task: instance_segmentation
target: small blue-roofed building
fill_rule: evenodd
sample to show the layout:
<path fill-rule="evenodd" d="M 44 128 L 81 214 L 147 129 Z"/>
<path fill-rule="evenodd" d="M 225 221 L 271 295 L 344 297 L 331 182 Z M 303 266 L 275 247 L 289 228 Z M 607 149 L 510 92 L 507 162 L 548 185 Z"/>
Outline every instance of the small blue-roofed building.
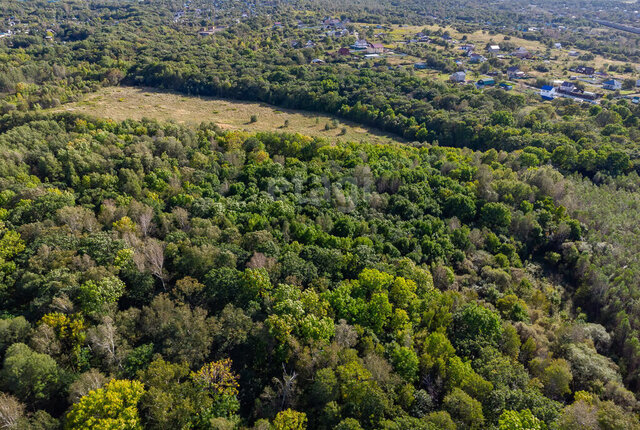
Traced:
<path fill-rule="evenodd" d="M 551 86 L 547 85 L 546 85 L 541 88 L 540 95 L 543 100 L 553 100 L 555 97 L 555 88 Z"/>

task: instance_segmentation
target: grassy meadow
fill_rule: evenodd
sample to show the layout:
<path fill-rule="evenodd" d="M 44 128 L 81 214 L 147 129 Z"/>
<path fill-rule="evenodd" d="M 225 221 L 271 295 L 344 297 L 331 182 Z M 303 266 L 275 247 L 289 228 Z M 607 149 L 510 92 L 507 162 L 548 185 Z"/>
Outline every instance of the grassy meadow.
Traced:
<path fill-rule="evenodd" d="M 394 141 L 402 141 L 398 137 L 387 134 L 381 131 L 350 122 L 328 115 L 279 108 L 262 103 L 248 102 L 214 98 L 189 96 L 147 88 L 119 87 L 108 87 L 87 95 L 81 101 L 64 105 L 52 110 L 82 113 L 87 115 L 118 120 L 147 118 L 161 120 L 172 120 L 178 123 L 198 124 L 202 122 L 213 122 L 224 129 L 243 130 L 251 132 L 267 131 L 296 132 L 311 136 L 318 136 L 334 141 L 365 141 L 375 143 L 388 143 Z"/>

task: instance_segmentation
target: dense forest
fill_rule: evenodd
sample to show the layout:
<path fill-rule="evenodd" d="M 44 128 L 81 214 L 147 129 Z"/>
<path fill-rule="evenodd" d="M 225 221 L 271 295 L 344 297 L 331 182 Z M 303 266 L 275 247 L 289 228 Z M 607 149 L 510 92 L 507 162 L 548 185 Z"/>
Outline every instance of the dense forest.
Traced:
<path fill-rule="evenodd" d="M 132 419 L 148 428 L 234 426 L 245 418 L 288 422 L 305 419 L 315 428 L 380 428 L 482 428 L 525 418 L 538 426 L 575 419 L 581 408 L 590 407 L 596 420 L 637 425 L 623 408 L 635 408 L 634 395 L 625 389 L 616 365 L 606 355 L 613 340 L 603 327 L 572 313 L 568 290 L 546 274 L 549 267 L 565 267 L 571 273 L 582 256 L 591 254 L 580 241 L 583 227 L 543 191 L 546 173 L 521 170 L 515 156 L 497 161 L 497 152 L 476 153 L 465 150 L 353 144 L 331 145 L 298 135 L 224 133 L 205 123 L 197 131 L 172 124 L 98 121 L 74 117 L 17 116 L 5 125 L 0 144 L 8 157 L 2 162 L 3 304 L 14 312 L 3 321 L 3 386 L 16 400 L 38 408 L 30 423 L 50 423 L 72 403 L 64 425 L 84 429 L 90 419 Z M 105 396 L 118 396 L 123 407 L 116 416 L 101 416 Z"/>
<path fill-rule="evenodd" d="M 0 40 L 0 426 L 4 429 L 449 429 L 640 429 L 640 336 L 638 222 L 640 217 L 639 106 L 612 93 L 598 104 L 580 104 L 566 98 L 543 104 L 529 94 L 424 79 L 413 70 L 370 59 L 355 63 L 333 55 L 321 64 L 310 64 L 316 57 L 356 41 L 314 37 L 314 30 L 297 23 L 351 10 L 351 19 L 371 23 L 409 22 L 427 25 L 456 4 L 411 2 L 406 13 L 392 2 L 280 2 L 214 3 L 224 30 L 211 37 L 197 36 L 198 27 L 210 24 L 204 16 L 185 25 L 173 22 L 178 3 L 20 2 L 1 0 L 0 17 L 30 28 Z M 197 126 L 145 119 L 121 121 L 50 111 L 104 86 L 148 86 L 176 91 L 187 96 L 210 95 L 330 114 L 392 133 L 405 143 L 333 142 L 294 131 L 249 133 L 205 122 Z M 412 52 L 446 73 L 458 70 L 436 47 L 421 47 Z M 477 26 L 499 19 L 505 12 L 465 8 Z M 291 41 L 316 41 L 307 47 L 295 47 Z M 493 59 L 489 67 L 507 66 Z"/>

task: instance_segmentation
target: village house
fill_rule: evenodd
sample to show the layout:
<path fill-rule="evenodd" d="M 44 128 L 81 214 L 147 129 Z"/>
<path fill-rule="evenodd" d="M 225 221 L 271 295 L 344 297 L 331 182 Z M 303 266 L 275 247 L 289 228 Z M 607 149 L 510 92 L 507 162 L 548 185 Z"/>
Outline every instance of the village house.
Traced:
<path fill-rule="evenodd" d="M 459 71 L 450 75 L 450 81 L 458 83 L 465 82 L 466 80 L 466 73 L 463 71 Z"/>
<path fill-rule="evenodd" d="M 325 61 L 321 59 L 317 58 L 314 59 L 309 63 L 318 65 L 321 64 L 325 64 Z"/>
<path fill-rule="evenodd" d="M 352 46 L 352 48 L 358 50 L 364 50 L 368 48 L 369 44 L 366 40 L 362 39 L 358 39 Z"/>
<path fill-rule="evenodd" d="M 418 70 L 422 70 L 427 69 L 427 64 L 424 62 L 419 62 L 414 64 L 414 68 Z"/>
<path fill-rule="evenodd" d="M 470 53 L 469 56 L 469 61 L 472 63 L 482 63 L 486 61 L 487 59 L 483 56 L 479 54 L 475 53 Z"/>
<path fill-rule="evenodd" d="M 562 47 L 562 44 L 558 42 L 554 43 L 554 48 L 559 49 L 563 48 Z"/>
<path fill-rule="evenodd" d="M 340 19 L 336 18 L 326 18 L 322 23 L 326 28 L 331 27 L 343 26 L 343 25 Z"/>
<path fill-rule="evenodd" d="M 567 93 L 571 93 L 577 90 L 576 86 L 573 83 L 568 81 L 564 81 L 558 88 L 558 92 Z"/>
<path fill-rule="evenodd" d="M 541 88 L 540 95 L 543 100 L 552 100 L 555 98 L 556 92 L 554 87 L 547 85 L 546 85 Z"/>
<path fill-rule="evenodd" d="M 533 56 L 527 49 L 523 47 L 519 47 L 517 50 L 513 51 L 510 55 L 520 59 L 529 59 Z"/>
<path fill-rule="evenodd" d="M 464 44 L 460 46 L 459 49 L 464 51 L 467 52 L 471 52 L 475 49 L 475 45 L 473 44 Z"/>
<path fill-rule="evenodd" d="M 350 32 L 346 29 L 334 29 L 336 30 L 331 30 L 326 33 L 328 37 L 344 37 L 348 35 L 349 33 Z"/>
<path fill-rule="evenodd" d="M 603 88 L 609 90 L 616 91 L 614 90 L 619 90 L 622 88 L 622 84 L 620 81 L 613 79 L 603 82 L 602 87 Z"/>
<path fill-rule="evenodd" d="M 585 75 L 589 75 L 590 76 L 594 74 L 596 70 L 592 67 L 582 66 L 578 66 L 568 69 L 573 72 Z"/>
<path fill-rule="evenodd" d="M 487 50 L 488 53 L 493 54 L 497 54 L 499 51 L 500 53 L 500 46 L 498 45 L 490 45 Z"/>
<path fill-rule="evenodd" d="M 592 102 L 601 96 L 601 94 L 597 94 L 592 92 L 584 91 L 577 88 L 573 83 L 568 81 L 564 81 L 556 88 L 552 94 L 553 96 L 557 96 L 581 100 L 588 101 Z M 542 91 L 541 90 L 541 95 L 543 99 L 547 99 Z"/>
<path fill-rule="evenodd" d="M 378 54 L 383 53 L 385 48 L 382 44 L 378 43 L 369 43 L 366 49 L 368 54 Z"/>
<path fill-rule="evenodd" d="M 478 80 L 476 83 L 476 88 L 481 89 L 485 87 L 486 86 L 494 86 L 495 84 L 495 80 L 492 78 L 485 78 Z"/>
<path fill-rule="evenodd" d="M 526 73 L 522 71 L 516 66 L 512 66 L 507 69 L 507 75 L 509 79 L 519 79 L 526 78 Z"/>
<path fill-rule="evenodd" d="M 430 43 L 430 39 L 428 36 L 421 32 L 420 32 L 416 34 L 414 38 L 411 39 L 411 42 L 416 43 L 416 42 L 425 43 Z"/>
<path fill-rule="evenodd" d="M 198 34 L 201 36 L 209 36 L 214 34 L 215 32 L 215 28 L 214 26 L 211 26 L 207 27 L 202 27 L 199 32 Z"/>

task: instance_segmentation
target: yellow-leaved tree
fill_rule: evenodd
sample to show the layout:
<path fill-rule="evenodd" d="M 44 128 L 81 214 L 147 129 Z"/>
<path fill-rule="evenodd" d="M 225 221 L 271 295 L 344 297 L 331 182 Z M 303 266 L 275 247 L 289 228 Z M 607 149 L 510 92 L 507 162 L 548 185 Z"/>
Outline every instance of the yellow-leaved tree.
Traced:
<path fill-rule="evenodd" d="M 72 407 L 66 418 L 65 429 L 70 430 L 82 429 L 99 430 L 135 430 L 142 429 L 137 405 L 144 392 L 144 386 L 140 381 L 120 380 L 112 380 L 104 387 L 90 392 Z"/>

